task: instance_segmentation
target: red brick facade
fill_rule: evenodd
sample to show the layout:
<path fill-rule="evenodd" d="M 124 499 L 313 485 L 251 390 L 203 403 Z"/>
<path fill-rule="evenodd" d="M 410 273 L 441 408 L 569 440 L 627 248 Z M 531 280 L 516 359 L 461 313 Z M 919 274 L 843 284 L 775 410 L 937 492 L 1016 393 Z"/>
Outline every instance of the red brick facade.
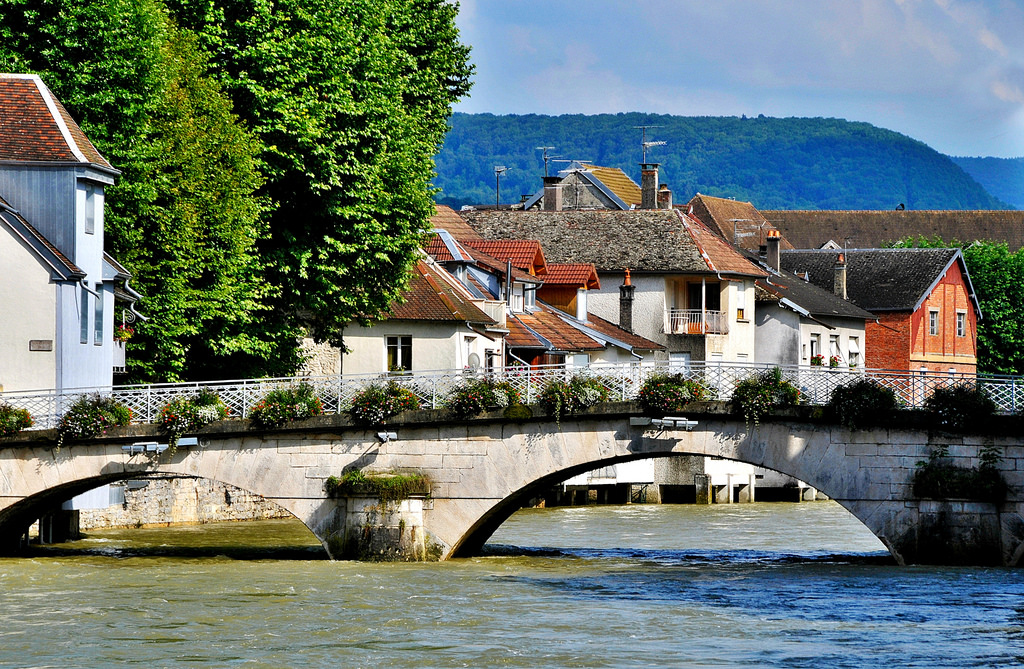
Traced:
<path fill-rule="evenodd" d="M 953 263 L 939 282 L 915 312 L 887 312 L 878 314 L 878 322 L 867 322 L 865 361 L 869 368 L 940 372 L 954 371 L 975 374 L 977 362 L 977 316 L 959 263 Z M 932 313 L 935 314 L 935 334 L 932 333 Z M 958 320 L 962 326 L 962 332 L 958 332 Z"/>

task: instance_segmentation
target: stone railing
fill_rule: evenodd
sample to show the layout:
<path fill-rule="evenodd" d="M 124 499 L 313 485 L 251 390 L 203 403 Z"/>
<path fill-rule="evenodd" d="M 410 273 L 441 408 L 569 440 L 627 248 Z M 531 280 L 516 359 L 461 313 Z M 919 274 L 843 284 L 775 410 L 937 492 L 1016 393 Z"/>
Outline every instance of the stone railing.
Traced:
<path fill-rule="evenodd" d="M 553 379 L 566 380 L 577 374 L 585 374 L 599 379 L 608 389 L 612 400 L 633 400 L 646 378 L 655 373 L 679 374 L 702 383 L 713 390 L 721 400 L 729 400 L 736 385 L 742 380 L 771 369 L 776 365 L 715 362 L 692 362 L 684 364 L 663 362 L 637 362 L 617 364 L 597 363 L 584 367 L 561 365 L 533 367 L 517 366 L 491 370 L 441 370 L 401 374 L 307 376 L 168 384 L 133 385 L 0 393 L 0 401 L 31 412 L 37 429 L 55 427 L 61 415 L 81 395 L 96 393 L 112 397 L 131 408 L 135 423 L 154 423 L 162 407 L 175 397 L 192 396 L 203 387 L 214 392 L 227 404 L 231 416 L 245 418 L 251 408 L 270 390 L 306 383 L 314 387 L 327 413 L 342 413 L 348 410 L 354 395 L 370 383 L 393 381 L 413 391 L 424 408 L 440 408 L 451 391 L 466 379 L 490 377 L 511 383 L 518 389 L 525 403 L 534 403 L 545 386 Z M 936 387 L 976 382 L 986 390 L 1004 413 L 1014 413 L 1024 407 L 1024 377 L 987 376 L 959 373 L 932 373 L 811 366 L 780 366 L 783 376 L 800 388 L 804 404 L 826 404 L 834 388 L 866 377 L 894 390 L 907 407 L 920 407 Z"/>

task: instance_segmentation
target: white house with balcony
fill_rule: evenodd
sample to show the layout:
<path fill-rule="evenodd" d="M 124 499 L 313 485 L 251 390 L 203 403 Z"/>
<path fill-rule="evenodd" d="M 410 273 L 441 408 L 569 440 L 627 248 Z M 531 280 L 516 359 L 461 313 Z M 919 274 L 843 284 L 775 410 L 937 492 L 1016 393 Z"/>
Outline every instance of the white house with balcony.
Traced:
<path fill-rule="evenodd" d="M 0 313 L 5 314 L 9 327 L 0 328 L 0 391 L 111 386 L 115 364 L 115 288 L 130 310 L 137 296 L 126 284 L 131 274 L 104 251 L 104 193 L 119 173 L 103 158 L 38 75 L 0 73 L 0 255 L 5 263 L 0 278 Z"/>

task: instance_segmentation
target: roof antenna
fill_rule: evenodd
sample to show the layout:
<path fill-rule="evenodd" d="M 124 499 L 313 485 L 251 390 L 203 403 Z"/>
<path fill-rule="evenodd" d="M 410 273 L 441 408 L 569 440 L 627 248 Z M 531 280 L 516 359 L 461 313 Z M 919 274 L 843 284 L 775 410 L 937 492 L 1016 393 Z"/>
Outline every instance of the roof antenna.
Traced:
<path fill-rule="evenodd" d="M 633 126 L 634 129 L 642 129 L 642 163 L 647 163 L 646 154 L 648 149 L 654 146 L 661 146 L 667 143 L 664 141 L 646 141 L 646 130 L 650 128 L 658 128 L 663 127 L 660 125 L 642 125 L 638 126 Z"/>
<path fill-rule="evenodd" d="M 504 175 L 510 168 L 505 166 L 494 166 L 494 171 L 496 183 L 496 193 L 495 210 L 497 211 L 499 207 L 500 195 L 500 176 Z"/>
<path fill-rule="evenodd" d="M 550 146 L 543 146 L 539 147 L 536 147 L 536 150 L 543 150 L 544 172 L 544 176 L 548 178 L 548 166 L 549 162 L 552 158 L 556 158 L 559 156 L 549 156 L 548 150 L 552 150 L 556 147 Z"/>

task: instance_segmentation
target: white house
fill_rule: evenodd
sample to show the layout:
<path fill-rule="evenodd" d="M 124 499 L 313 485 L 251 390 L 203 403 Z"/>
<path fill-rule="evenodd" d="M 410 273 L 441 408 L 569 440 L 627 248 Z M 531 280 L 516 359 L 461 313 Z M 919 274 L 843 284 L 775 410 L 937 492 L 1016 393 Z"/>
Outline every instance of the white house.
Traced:
<path fill-rule="evenodd" d="M 139 296 L 127 287 L 128 272 L 104 251 L 104 192 L 119 173 L 102 157 L 38 75 L 0 74 L 0 256 L 0 311 L 8 327 L 0 328 L 0 390 L 63 389 L 111 385 L 114 365 L 115 285 L 123 284 L 131 305 Z"/>

